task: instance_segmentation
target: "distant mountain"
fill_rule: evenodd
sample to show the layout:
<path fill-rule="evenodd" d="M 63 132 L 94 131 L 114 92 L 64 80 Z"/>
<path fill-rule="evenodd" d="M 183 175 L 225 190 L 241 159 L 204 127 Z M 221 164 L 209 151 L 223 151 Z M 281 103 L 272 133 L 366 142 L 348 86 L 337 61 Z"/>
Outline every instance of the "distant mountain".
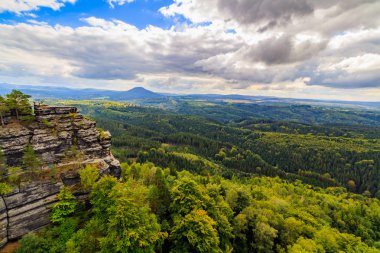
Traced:
<path fill-rule="evenodd" d="M 164 95 L 153 92 L 142 87 L 136 87 L 132 89 L 125 92 L 122 92 L 117 95 L 119 96 L 114 96 L 118 99 L 116 100 L 127 100 L 142 99 L 146 99 L 161 98 L 165 97 Z"/>
<path fill-rule="evenodd" d="M 71 99 L 75 100 L 98 99 L 104 99 L 118 101 L 130 101 L 134 100 L 151 99 L 163 98 L 167 97 L 158 93 L 153 92 L 141 87 L 137 87 L 127 91 L 115 91 L 111 90 L 91 89 L 74 89 L 61 87 L 43 86 L 19 85 L 12 85 L 2 83 L 4 84 L 0 84 L 0 96 L 9 93 L 12 89 L 16 89 L 30 95 L 36 99 Z"/>
<path fill-rule="evenodd" d="M 14 85 L 0 83 L 0 96 L 8 93 L 13 89 L 17 89 L 31 96 L 36 99 L 55 99 L 78 100 L 96 100 L 128 101 L 146 105 L 152 105 L 166 103 L 172 100 L 197 100 L 220 101 L 232 102 L 247 101 L 250 103 L 271 104 L 298 104 L 333 107 L 341 107 L 361 109 L 380 110 L 380 102 L 361 102 L 349 101 L 305 99 L 281 98 L 277 97 L 263 96 L 237 95 L 232 94 L 228 95 L 214 94 L 198 94 L 184 95 L 165 93 L 167 94 L 158 93 L 148 90 L 142 87 L 136 87 L 127 91 L 121 91 L 94 89 L 90 88 L 86 89 L 78 89 L 48 86 Z"/>
<path fill-rule="evenodd" d="M 285 98 L 276 97 L 268 96 L 259 96 L 243 95 L 231 94 L 227 95 L 215 94 L 193 94 L 181 96 L 182 98 L 199 100 L 197 99 L 206 100 L 213 100 L 226 101 L 235 100 L 236 102 L 241 101 L 248 101 L 254 103 L 275 104 L 293 104 L 312 105 L 319 106 L 349 108 L 363 109 L 376 110 L 380 110 L 380 102 L 370 102 L 354 101 L 332 100 L 305 99 Z"/>

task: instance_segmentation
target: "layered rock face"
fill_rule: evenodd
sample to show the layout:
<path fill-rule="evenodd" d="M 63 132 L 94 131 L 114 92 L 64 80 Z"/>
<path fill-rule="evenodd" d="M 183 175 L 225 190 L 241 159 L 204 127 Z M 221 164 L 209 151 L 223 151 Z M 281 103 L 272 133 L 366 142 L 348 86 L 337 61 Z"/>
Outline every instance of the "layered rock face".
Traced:
<path fill-rule="evenodd" d="M 77 113 L 76 108 L 70 107 L 53 107 L 41 106 L 35 107 L 36 119 L 27 124 L 21 124 L 15 121 L 0 129 L 0 146 L 7 159 L 8 166 L 20 166 L 26 146 L 30 143 L 44 164 L 41 170 L 45 174 L 50 175 L 53 170 L 58 171 L 58 175 L 25 181 L 14 187 L 13 192 L 0 198 L 0 247 L 10 240 L 16 239 L 27 233 L 38 229 L 49 224 L 50 206 L 57 201 L 57 195 L 62 185 L 76 185 L 79 181 L 78 169 L 86 164 L 96 165 L 101 174 L 120 175 L 120 164 L 112 155 L 110 151 L 111 143 L 111 133 L 96 129 L 96 122 L 88 119 Z M 85 198 L 88 193 L 78 191 L 73 193 L 79 198 Z"/>

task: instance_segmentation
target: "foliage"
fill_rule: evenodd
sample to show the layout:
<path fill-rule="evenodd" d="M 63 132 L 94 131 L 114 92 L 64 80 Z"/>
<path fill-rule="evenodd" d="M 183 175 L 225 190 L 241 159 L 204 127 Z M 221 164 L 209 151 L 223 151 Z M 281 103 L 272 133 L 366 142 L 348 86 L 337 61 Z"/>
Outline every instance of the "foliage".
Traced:
<path fill-rule="evenodd" d="M 81 183 L 84 189 L 89 190 L 90 190 L 95 183 L 96 181 L 99 177 L 99 172 L 97 167 L 93 165 L 87 164 L 84 168 L 79 171 L 80 179 L 81 179 Z"/>
<path fill-rule="evenodd" d="M 4 176 L 5 175 L 7 171 L 7 167 L 6 156 L 4 154 L 3 150 L 0 149 L 0 176 Z"/>
<path fill-rule="evenodd" d="M 44 117 L 41 121 L 41 123 L 45 125 L 45 126 L 49 128 L 53 128 L 54 126 L 54 124 L 47 119 L 45 118 Z"/>
<path fill-rule="evenodd" d="M 36 170 L 40 168 L 42 164 L 40 160 L 36 154 L 31 144 L 28 144 L 25 149 L 22 159 L 22 164 L 23 168 L 25 168 L 35 172 Z"/>
<path fill-rule="evenodd" d="M 0 97 L 0 111 L 1 125 L 3 126 L 5 125 L 4 121 L 4 117 L 6 113 L 7 113 L 11 110 L 10 109 L 5 98 L 1 96 Z"/>
<path fill-rule="evenodd" d="M 34 233 L 30 233 L 26 235 L 18 242 L 20 243 L 20 247 L 16 250 L 16 253 L 28 253 L 32 252 L 37 253 L 42 253 L 49 252 L 49 246 L 46 239 L 38 236 Z"/>
<path fill-rule="evenodd" d="M 380 201 L 351 193 L 341 188 L 331 188 L 323 189 L 303 184 L 298 181 L 292 183 L 278 178 L 259 177 L 224 179 L 217 175 L 202 176 L 184 171 L 173 174 L 170 169 L 161 169 L 150 163 L 144 164 L 123 164 L 122 182 L 110 176 L 105 176 L 94 184 L 90 197 L 92 208 L 82 219 L 81 229 L 75 230 L 76 223 L 67 223 L 69 218 L 64 218 L 58 227 L 52 227 L 41 236 L 47 240 L 55 242 L 56 252 L 223 252 L 229 251 L 240 252 L 380 252 L 374 247 L 380 240 L 379 226 L 380 222 Z M 54 239 L 58 234 L 54 229 L 65 231 L 66 236 L 61 235 Z M 74 199 L 70 197 L 65 199 L 70 201 Z"/>
<path fill-rule="evenodd" d="M 215 229 L 216 223 L 213 219 L 208 216 L 206 211 L 195 209 L 192 211 L 183 218 L 179 218 L 174 221 L 174 225 L 171 234 L 171 239 L 173 240 L 174 246 L 173 252 L 208 252 L 213 253 L 222 252 L 219 248 L 219 240 L 216 228 Z"/>
<path fill-rule="evenodd" d="M 97 128 L 97 129 L 99 133 L 99 140 L 101 141 L 106 140 L 109 136 L 107 132 L 100 128 Z"/>
<path fill-rule="evenodd" d="M 153 252 L 155 245 L 167 235 L 164 233 L 160 232 L 160 226 L 157 222 L 156 217 L 150 211 L 147 199 L 148 189 L 143 185 L 132 182 L 127 182 L 123 184 L 118 182 L 113 177 L 103 177 L 94 186 L 91 196 L 91 202 L 93 206 L 94 213 L 93 222 L 97 220 L 101 221 L 105 225 L 99 232 L 105 236 L 100 238 L 100 252 Z"/>
<path fill-rule="evenodd" d="M 123 184 L 118 184 L 113 189 L 110 195 L 110 198 L 114 199 L 114 204 L 107 209 L 108 221 L 106 231 L 106 236 L 100 239 L 101 252 L 154 252 L 155 243 L 165 237 L 166 234 L 160 232 L 160 226 L 157 222 L 155 215 L 151 213 L 146 201 L 141 201 L 141 191 L 145 190 L 138 188 L 144 186 L 138 186 L 131 188 L 125 188 Z"/>
<path fill-rule="evenodd" d="M 15 111 L 17 119 L 19 119 L 20 114 L 24 115 L 28 115 L 32 113 L 31 107 L 29 101 L 30 96 L 23 93 L 17 90 L 12 90 L 12 92 L 11 93 L 6 95 L 7 100 L 6 101 L 7 104 L 9 109 Z"/>
<path fill-rule="evenodd" d="M 297 105 L 263 105 L 220 102 L 186 101 L 179 100 L 171 111 L 104 101 L 72 101 L 80 110 L 96 119 L 99 125 L 112 131 L 116 154 L 124 161 L 120 180 L 107 175 L 96 181 L 93 169 L 84 169 L 82 181 L 89 180 L 88 188 L 92 187 L 90 198 L 91 207 L 82 214 L 74 213 L 59 215 L 62 221 L 43 232 L 39 237 L 41 248 L 46 243 L 56 252 L 294 252 L 380 252 L 380 201 L 369 196 L 380 196 L 380 130 L 365 124 L 379 124 L 378 113 L 365 111 Z"/>
<path fill-rule="evenodd" d="M 77 204 L 73 195 L 71 191 L 68 187 L 62 187 L 59 194 L 58 195 L 59 202 L 55 203 L 52 208 L 51 222 L 55 223 L 62 223 L 66 218 L 75 213 L 76 208 Z"/>
<path fill-rule="evenodd" d="M 6 169 L 8 170 L 8 175 L 7 179 L 9 183 L 15 185 L 19 186 L 19 185 L 21 182 L 21 177 L 23 173 L 23 172 L 22 168 L 18 167 L 10 167 Z"/>
<path fill-rule="evenodd" d="M 9 184 L 4 182 L 0 182 L 0 196 L 6 195 L 7 194 L 11 192 L 12 192 L 12 188 Z"/>
<path fill-rule="evenodd" d="M 139 162 L 151 161 L 162 167 L 174 167 L 202 174 L 220 174 L 227 178 L 256 175 L 277 176 L 290 180 L 300 180 L 306 183 L 322 187 L 345 186 L 355 192 L 362 193 L 368 190 L 373 197 L 380 189 L 380 132 L 377 126 L 371 126 L 380 120 L 379 113 L 356 110 L 307 106 L 282 105 L 270 106 L 251 104 L 213 102 L 214 106 L 205 106 L 202 101 L 178 101 L 177 109 L 171 111 L 139 106 L 126 106 L 122 103 L 103 101 L 64 101 L 79 107 L 81 111 L 97 120 L 99 126 L 106 128 L 113 134 L 113 153 L 123 162 L 137 157 Z M 372 169 L 360 161 L 373 160 Z M 346 183 L 351 179 L 357 187 L 349 187 Z"/>

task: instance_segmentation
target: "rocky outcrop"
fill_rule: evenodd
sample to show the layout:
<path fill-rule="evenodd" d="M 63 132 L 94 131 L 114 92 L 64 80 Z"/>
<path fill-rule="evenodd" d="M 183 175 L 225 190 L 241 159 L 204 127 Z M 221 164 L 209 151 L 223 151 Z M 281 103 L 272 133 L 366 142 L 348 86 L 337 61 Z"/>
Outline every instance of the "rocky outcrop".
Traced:
<path fill-rule="evenodd" d="M 106 157 L 110 155 L 110 150 L 111 142 L 109 132 L 100 132 L 96 127 L 96 123 L 77 113 L 61 114 L 49 114 L 37 115 L 35 120 L 28 124 L 13 123 L 0 130 L 0 146 L 7 157 L 8 165 L 15 166 L 19 165 L 26 146 L 30 143 L 46 164 L 55 164 L 61 162 L 73 147 L 82 152 L 88 158 Z"/>
<path fill-rule="evenodd" d="M 96 128 L 96 122 L 86 118 L 78 113 L 76 108 L 68 107 L 63 108 L 53 107 L 45 107 L 39 111 L 32 122 L 26 123 L 13 122 L 0 129 L 0 147 L 5 155 L 9 166 L 20 166 L 22 162 L 22 157 L 28 144 L 32 145 L 36 153 L 43 163 L 40 174 L 45 176 L 23 182 L 13 188 L 13 192 L 0 198 L 0 247 L 10 240 L 17 239 L 27 233 L 41 228 L 49 224 L 50 208 L 57 200 L 57 195 L 62 185 L 75 186 L 80 180 L 77 170 L 87 164 L 93 164 L 98 168 L 101 175 L 108 174 L 120 177 L 120 164 L 112 155 L 110 151 L 111 143 L 111 136 L 109 132 L 105 132 Z M 85 199 L 88 193 L 77 190 L 74 194 L 80 199 Z M 29 168 L 24 168 L 25 172 Z"/>

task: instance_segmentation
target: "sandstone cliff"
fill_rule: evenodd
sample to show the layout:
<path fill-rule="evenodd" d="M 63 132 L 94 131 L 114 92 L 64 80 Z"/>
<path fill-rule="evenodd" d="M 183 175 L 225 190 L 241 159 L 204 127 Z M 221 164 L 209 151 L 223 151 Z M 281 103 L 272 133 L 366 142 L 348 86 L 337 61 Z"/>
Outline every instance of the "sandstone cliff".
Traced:
<path fill-rule="evenodd" d="M 75 107 L 57 107 L 35 106 L 35 119 L 27 123 L 21 123 L 16 120 L 7 119 L 8 124 L 0 130 L 0 146 L 7 159 L 8 166 L 13 167 L 21 165 L 24 152 L 27 145 L 31 144 L 36 153 L 43 163 L 43 165 L 36 176 L 30 177 L 21 177 L 20 183 L 14 184 L 12 193 L 6 195 L 0 198 L 0 247 L 10 240 L 16 239 L 27 233 L 38 229 L 49 224 L 50 206 L 57 201 L 56 197 L 62 185 L 76 185 L 79 181 L 78 170 L 86 164 L 92 164 L 98 167 L 101 174 L 111 174 L 119 177 L 120 171 L 120 164 L 112 155 L 110 151 L 111 143 L 111 133 L 96 129 L 96 122 L 86 118 L 78 113 Z M 79 187 L 75 194 L 79 198 L 84 198 L 89 193 L 81 192 Z M 28 168 L 23 168 L 22 172 L 28 173 Z"/>

